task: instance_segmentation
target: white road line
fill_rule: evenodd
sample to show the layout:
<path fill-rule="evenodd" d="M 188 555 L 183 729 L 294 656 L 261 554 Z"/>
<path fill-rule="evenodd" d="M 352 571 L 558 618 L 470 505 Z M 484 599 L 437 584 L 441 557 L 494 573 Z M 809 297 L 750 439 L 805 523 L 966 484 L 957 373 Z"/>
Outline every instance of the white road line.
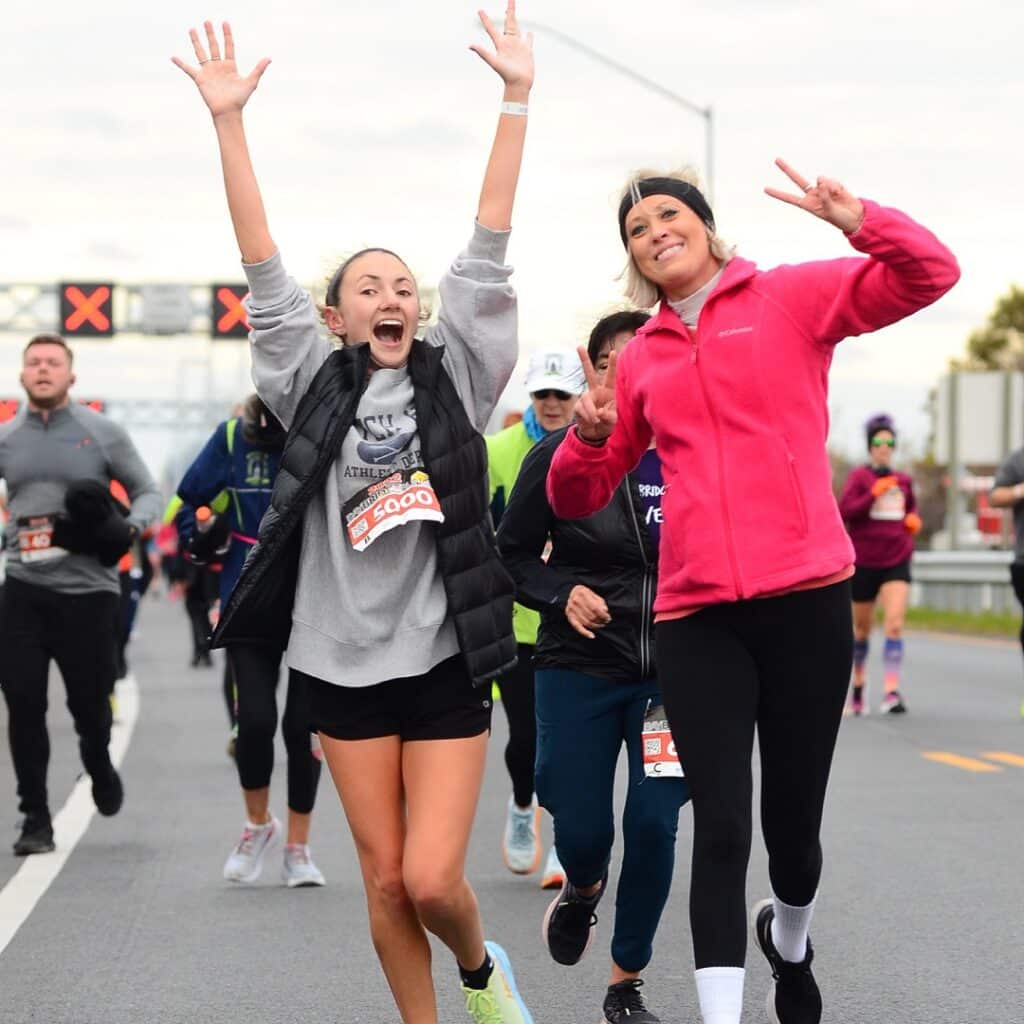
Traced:
<path fill-rule="evenodd" d="M 91 795 L 91 780 L 86 774 L 75 785 L 68 799 L 53 820 L 56 848 L 54 853 L 30 855 L 0 892 L 0 955 L 4 951 L 59 873 L 87 828 L 96 810 Z M 119 722 L 112 727 L 110 750 L 111 759 L 115 767 L 120 767 L 129 745 L 139 712 L 139 690 L 134 676 L 130 675 L 117 686 L 119 706 L 118 712 Z"/>

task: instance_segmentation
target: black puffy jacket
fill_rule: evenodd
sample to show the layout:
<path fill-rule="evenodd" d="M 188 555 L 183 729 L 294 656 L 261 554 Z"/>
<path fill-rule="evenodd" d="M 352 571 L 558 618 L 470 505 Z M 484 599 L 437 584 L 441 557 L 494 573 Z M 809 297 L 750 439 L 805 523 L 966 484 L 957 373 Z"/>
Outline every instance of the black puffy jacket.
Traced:
<path fill-rule="evenodd" d="M 485 441 L 472 424 L 452 382 L 442 365 L 443 347 L 415 341 L 409 359 L 417 421 L 426 467 L 446 519 L 437 525 L 438 563 L 460 648 L 474 683 L 481 686 L 515 665 L 516 645 L 512 629 L 513 583 L 498 557 L 487 502 Z M 258 542 L 251 551 L 213 637 L 213 646 L 268 645 L 282 650 L 287 645 L 301 550 L 301 519 L 311 499 L 323 486 L 329 469 L 338 456 L 344 438 L 352 424 L 367 381 L 369 346 L 364 344 L 334 350 L 317 373 L 301 401 L 288 432 L 269 507 L 259 527 Z"/>
<path fill-rule="evenodd" d="M 546 496 L 546 479 L 551 460 L 566 431 L 561 430 L 541 440 L 526 456 L 504 512 L 498 532 L 499 551 L 516 584 L 516 600 L 541 612 L 541 623 L 534 658 L 534 667 L 570 669 L 617 681 L 636 682 L 654 677 L 653 602 L 657 584 L 657 555 L 646 524 L 635 478 L 630 473 L 620 484 L 606 508 L 584 519 L 567 520 L 555 518 Z M 582 583 L 605 599 L 612 620 L 589 639 L 574 631 L 564 613 L 570 590 Z M 541 557 L 550 536 L 551 550 L 547 563 Z"/>

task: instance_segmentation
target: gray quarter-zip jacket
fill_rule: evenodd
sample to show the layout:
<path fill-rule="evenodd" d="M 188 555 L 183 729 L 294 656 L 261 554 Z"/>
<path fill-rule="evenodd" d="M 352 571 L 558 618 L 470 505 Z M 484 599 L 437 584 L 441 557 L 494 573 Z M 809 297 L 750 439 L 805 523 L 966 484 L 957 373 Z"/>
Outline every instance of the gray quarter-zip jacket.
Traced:
<path fill-rule="evenodd" d="M 64 500 L 69 483 L 87 478 L 108 485 L 114 478 L 123 485 L 131 501 L 129 522 L 141 530 L 160 517 L 162 509 L 161 494 L 124 429 L 97 411 L 73 401 L 64 407 L 51 411 L 45 421 L 40 413 L 23 408 L 13 420 L 0 426 L 0 477 L 7 482 L 9 513 L 7 528 L 8 577 L 62 593 L 77 594 L 101 591 L 119 592 L 118 567 L 105 567 L 92 555 L 55 551 L 52 558 L 22 561 L 18 534 L 65 511 Z"/>

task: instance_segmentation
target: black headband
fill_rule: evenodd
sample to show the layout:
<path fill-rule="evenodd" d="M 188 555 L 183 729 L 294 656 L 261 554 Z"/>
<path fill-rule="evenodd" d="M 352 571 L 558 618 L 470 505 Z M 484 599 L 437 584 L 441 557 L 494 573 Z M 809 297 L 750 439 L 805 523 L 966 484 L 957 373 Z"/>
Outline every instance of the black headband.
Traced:
<path fill-rule="evenodd" d="M 692 210 L 711 231 L 715 230 L 714 215 L 706 199 L 697 187 L 674 178 L 662 177 L 651 177 L 632 182 L 621 201 L 618 214 L 620 234 L 624 246 L 628 248 L 626 229 L 626 218 L 631 209 L 642 199 L 654 195 L 666 195 L 677 199 Z"/>

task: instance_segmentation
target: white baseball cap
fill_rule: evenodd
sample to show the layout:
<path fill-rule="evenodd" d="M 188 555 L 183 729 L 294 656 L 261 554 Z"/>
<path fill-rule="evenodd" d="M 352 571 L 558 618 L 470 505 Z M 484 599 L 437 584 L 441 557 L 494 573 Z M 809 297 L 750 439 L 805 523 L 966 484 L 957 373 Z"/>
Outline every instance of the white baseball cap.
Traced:
<path fill-rule="evenodd" d="M 555 350 L 553 351 L 535 352 L 531 356 L 525 383 L 527 391 L 531 394 L 548 389 L 561 391 L 576 395 L 582 394 L 585 389 L 585 378 L 583 368 L 578 355 L 575 350 Z"/>

